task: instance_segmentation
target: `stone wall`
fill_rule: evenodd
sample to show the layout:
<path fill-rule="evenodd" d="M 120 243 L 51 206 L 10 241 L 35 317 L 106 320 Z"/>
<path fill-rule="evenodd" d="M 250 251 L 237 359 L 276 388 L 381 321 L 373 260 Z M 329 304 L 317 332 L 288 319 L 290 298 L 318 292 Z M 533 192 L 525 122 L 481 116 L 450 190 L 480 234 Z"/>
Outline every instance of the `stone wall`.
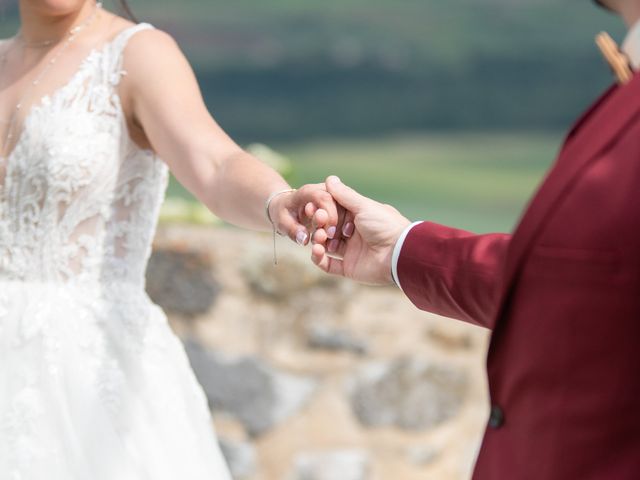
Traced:
<path fill-rule="evenodd" d="M 176 333 L 181 337 L 198 378 L 208 396 L 222 447 L 237 480 L 456 480 L 469 478 L 488 412 L 484 365 L 488 336 L 485 330 L 418 311 L 397 289 L 360 286 L 345 280 L 326 276 L 309 262 L 309 251 L 279 238 L 279 266 L 273 267 L 271 236 L 221 228 L 168 225 L 159 227 L 147 275 L 147 289 L 151 297 L 164 308 Z"/>

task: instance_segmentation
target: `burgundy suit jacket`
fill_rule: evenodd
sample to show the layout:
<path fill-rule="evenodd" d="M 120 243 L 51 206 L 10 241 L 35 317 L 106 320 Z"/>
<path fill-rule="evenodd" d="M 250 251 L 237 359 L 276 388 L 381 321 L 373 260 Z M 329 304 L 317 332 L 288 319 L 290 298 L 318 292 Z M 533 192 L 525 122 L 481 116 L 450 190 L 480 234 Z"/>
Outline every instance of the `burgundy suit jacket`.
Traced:
<path fill-rule="evenodd" d="M 610 88 L 581 118 L 568 135 L 559 157 L 532 201 L 513 235 L 498 234 L 478 235 L 429 222 L 414 227 L 403 244 L 398 263 L 398 277 L 403 290 L 419 308 L 493 329 L 487 362 L 492 409 L 473 478 L 479 480 L 640 480 L 640 73 L 627 86 Z"/>

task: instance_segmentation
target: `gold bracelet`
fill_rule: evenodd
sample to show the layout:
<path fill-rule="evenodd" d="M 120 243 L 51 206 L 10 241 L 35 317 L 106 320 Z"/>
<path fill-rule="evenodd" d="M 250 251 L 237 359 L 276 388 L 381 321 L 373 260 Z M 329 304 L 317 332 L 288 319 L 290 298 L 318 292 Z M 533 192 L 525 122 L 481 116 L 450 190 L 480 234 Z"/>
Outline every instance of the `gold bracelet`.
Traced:
<path fill-rule="evenodd" d="M 292 193 L 298 191 L 295 189 L 288 189 L 280 191 L 271 194 L 265 203 L 265 210 L 266 216 L 272 226 L 273 234 L 273 249 L 274 265 L 278 264 L 277 260 L 276 245 L 276 234 L 282 235 L 277 229 L 277 228 L 271 217 L 270 210 L 270 205 L 273 200 L 280 195 L 287 193 Z"/>

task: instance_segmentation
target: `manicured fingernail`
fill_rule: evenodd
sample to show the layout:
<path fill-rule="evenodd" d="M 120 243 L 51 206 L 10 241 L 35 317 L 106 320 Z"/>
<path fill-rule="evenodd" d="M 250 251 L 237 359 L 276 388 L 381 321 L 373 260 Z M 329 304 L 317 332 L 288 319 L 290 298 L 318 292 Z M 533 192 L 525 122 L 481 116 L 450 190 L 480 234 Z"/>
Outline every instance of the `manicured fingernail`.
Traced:
<path fill-rule="evenodd" d="M 299 231 L 296 236 L 296 241 L 299 245 L 303 245 L 305 244 L 308 237 L 307 233 L 303 231 Z"/>
<path fill-rule="evenodd" d="M 337 183 L 341 183 L 341 181 L 339 177 L 337 176 L 331 176 L 329 180 L 332 182 Z"/>
<path fill-rule="evenodd" d="M 346 237 L 351 237 L 354 232 L 355 228 L 355 226 L 353 223 L 349 222 L 345 224 L 343 228 L 343 235 Z"/>
<path fill-rule="evenodd" d="M 331 253 L 333 253 L 337 251 L 339 244 L 339 240 L 335 239 L 329 242 L 327 246 L 327 250 Z"/>
<path fill-rule="evenodd" d="M 327 229 L 327 234 L 328 238 L 333 239 L 335 236 L 337 230 L 335 226 L 332 226 Z"/>

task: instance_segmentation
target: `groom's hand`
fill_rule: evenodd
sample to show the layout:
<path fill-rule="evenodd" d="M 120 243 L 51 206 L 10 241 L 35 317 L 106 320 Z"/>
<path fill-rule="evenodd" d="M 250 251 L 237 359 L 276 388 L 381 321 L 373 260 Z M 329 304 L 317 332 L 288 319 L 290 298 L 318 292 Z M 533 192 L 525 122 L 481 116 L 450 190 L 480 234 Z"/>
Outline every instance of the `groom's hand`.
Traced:
<path fill-rule="evenodd" d="M 406 227 L 410 225 L 410 221 L 403 216 L 393 207 L 379 203 L 361 195 L 341 182 L 338 177 L 331 176 L 326 180 L 327 190 L 338 204 L 347 211 L 340 234 L 333 239 L 328 239 L 324 229 L 318 229 L 313 237 L 314 244 L 312 252 L 312 258 L 315 264 L 328 273 L 344 276 L 364 283 L 384 285 L 393 283 L 391 263 L 395 244 Z"/>

